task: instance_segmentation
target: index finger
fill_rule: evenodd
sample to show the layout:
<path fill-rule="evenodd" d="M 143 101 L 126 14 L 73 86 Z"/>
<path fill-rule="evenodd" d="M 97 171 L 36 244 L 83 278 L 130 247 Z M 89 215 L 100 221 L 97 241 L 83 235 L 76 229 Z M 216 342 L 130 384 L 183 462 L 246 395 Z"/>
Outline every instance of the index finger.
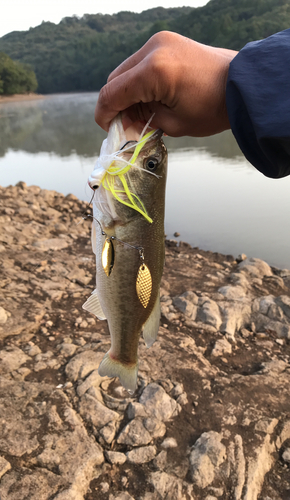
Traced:
<path fill-rule="evenodd" d="M 116 117 L 118 113 L 138 103 L 148 103 L 156 100 L 155 84 L 153 75 L 149 86 L 143 75 L 144 68 L 140 67 L 135 67 L 123 73 L 111 80 L 101 89 L 95 111 L 95 120 L 104 130 L 108 131 L 111 121 Z"/>

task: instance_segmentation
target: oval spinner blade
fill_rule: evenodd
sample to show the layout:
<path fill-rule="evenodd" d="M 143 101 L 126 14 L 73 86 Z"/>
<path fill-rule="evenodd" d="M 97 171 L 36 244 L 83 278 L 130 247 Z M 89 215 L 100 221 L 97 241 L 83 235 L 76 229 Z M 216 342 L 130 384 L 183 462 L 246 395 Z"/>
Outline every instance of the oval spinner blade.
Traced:
<path fill-rule="evenodd" d="M 114 265 L 114 248 L 111 239 L 107 238 L 106 239 L 103 246 L 102 255 L 102 265 L 105 272 L 108 277 L 111 273 Z"/>
<path fill-rule="evenodd" d="M 151 296 L 152 286 L 152 280 L 150 271 L 148 267 L 143 263 L 139 268 L 136 281 L 136 287 L 137 295 L 143 307 L 146 308 L 148 305 Z"/>

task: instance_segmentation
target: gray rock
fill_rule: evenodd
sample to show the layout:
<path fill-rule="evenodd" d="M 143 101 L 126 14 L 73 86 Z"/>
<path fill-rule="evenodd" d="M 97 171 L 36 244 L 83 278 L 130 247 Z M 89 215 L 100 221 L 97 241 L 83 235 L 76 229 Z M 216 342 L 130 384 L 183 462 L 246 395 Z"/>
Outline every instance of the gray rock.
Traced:
<path fill-rule="evenodd" d="M 12 347 L 8 347 L 4 350 L 0 351 L 0 374 L 10 373 L 11 372 L 18 369 L 20 366 L 30 360 L 31 358 L 25 354 L 24 354 L 22 350 L 14 346 Z"/>
<path fill-rule="evenodd" d="M 0 478 L 2 478 L 2 477 L 7 471 L 11 469 L 11 465 L 10 464 L 4 457 L 0 456 Z"/>
<path fill-rule="evenodd" d="M 116 496 L 111 494 L 109 497 L 109 500 L 134 500 L 134 498 L 127 492 L 118 492 Z"/>
<path fill-rule="evenodd" d="M 281 296 L 276 298 L 276 304 L 280 306 L 284 313 L 289 319 L 290 317 L 290 297 L 287 296 L 287 295 L 283 295 Z"/>
<path fill-rule="evenodd" d="M 197 306 L 192 303 L 191 301 L 184 297 L 180 296 L 181 297 L 174 297 L 173 302 L 174 306 L 188 318 L 195 320 L 197 312 Z"/>
<path fill-rule="evenodd" d="M 235 332 L 247 325 L 250 319 L 251 315 L 251 306 L 248 304 L 246 304 L 235 301 L 236 302 L 227 303 L 221 302 L 220 305 L 223 316 L 223 322 L 220 328 L 221 332 L 234 336 Z"/>
<path fill-rule="evenodd" d="M 88 394 L 84 394 L 81 399 L 79 407 L 79 411 L 82 416 L 87 422 L 92 424 L 98 429 L 103 427 L 110 422 L 113 422 L 119 419 L 120 417 L 118 413 L 107 408 L 100 402 L 93 397 Z"/>
<path fill-rule="evenodd" d="M 0 490 L 0 495 L 3 500 L 46 500 L 49 498 L 54 498 L 58 491 L 63 485 L 63 481 L 61 477 L 45 469 L 35 470 L 20 467 L 4 475 L 5 476 L 1 479 Z M 17 489 L 15 489 L 15 485 L 17 485 Z"/>
<path fill-rule="evenodd" d="M 154 439 L 156 439 L 164 436 L 166 432 L 166 427 L 164 423 L 156 418 L 150 417 L 146 418 L 144 418 L 143 421 L 144 426 Z"/>
<path fill-rule="evenodd" d="M 272 271 L 269 265 L 265 262 L 257 258 L 247 258 L 238 265 L 238 269 L 243 269 L 244 272 L 248 272 L 251 276 L 256 277 L 272 276 Z"/>
<path fill-rule="evenodd" d="M 203 303 L 201 308 L 198 308 L 197 319 L 200 321 L 210 325 L 216 328 L 217 329 L 219 329 L 220 325 L 221 325 L 222 321 L 219 308 L 216 302 L 212 300 L 208 299 Z"/>
<path fill-rule="evenodd" d="M 181 383 L 177 384 L 176 385 L 172 390 L 170 394 L 174 399 L 177 399 L 184 391 L 184 389 L 183 384 L 179 384 Z"/>
<path fill-rule="evenodd" d="M 219 467 L 224 461 L 226 457 L 226 447 L 221 443 L 222 435 L 214 431 L 210 431 L 202 434 L 193 447 L 189 458 L 190 464 L 190 475 L 192 482 L 196 484 L 200 488 L 204 488 L 211 484 L 215 477 L 215 469 Z"/>
<path fill-rule="evenodd" d="M 59 350 L 60 352 L 63 356 L 68 357 L 73 356 L 78 346 L 71 343 L 62 343 L 61 345 L 60 343 Z"/>
<path fill-rule="evenodd" d="M 244 288 L 240 286 L 225 286 L 218 289 L 218 292 L 222 294 L 227 300 L 240 300 L 245 298 L 246 294 L 246 292 Z"/>
<path fill-rule="evenodd" d="M 215 343 L 214 347 L 211 353 L 211 355 L 216 357 L 221 356 L 225 354 L 231 354 L 232 352 L 232 347 L 230 343 L 224 338 L 220 339 L 218 339 Z"/>
<path fill-rule="evenodd" d="M 25 350 L 28 355 L 32 357 L 37 356 L 35 355 L 41 354 L 41 349 L 36 345 L 32 345 L 34 346 L 30 346 L 26 349 Z"/>
<path fill-rule="evenodd" d="M 162 450 L 156 457 L 153 461 L 153 464 L 155 468 L 160 470 L 164 470 L 167 464 L 167 452 L 166 450 Z"/>
<path fill-rule="evenodd" d="M 185 392 L 183 393 L 178 397 L 176 401 L 178 405 L 179 405 L 183 406 L 187 404 L 188 402 L 187 394 Z"/>
<path fill-rule="evenodd" d="M 175 500 L 182 500 L 182 481 L 173 476 L 166 473 L 157 471 L 152 473 L 151 472 L 150 481 L 156 491 L 162 499 Z"/>
<path fill-rule="evenodd" d="M 282 455 L 282 458 L 284 461 L 285 462 L 289 464 L 290 464 L 290 448 L 286 448 Z"/>
<path fill-rule="evenodd" d="M 166 449 L 172 448 L 176 448 L 178 445 L 176 439 L 172 437 L 167 437 L 169 438 L 164 439 L 162 443 L 161 444 L 161 448 Z"/>
<path fill-rule="evenodd" d="M 104 355 L 104 354 L 99 352 L 95 352 L 91 350 L 85 350 L 85 351 L 73 357 L 69 362 L 66 367 L 65 372 L 67 376 L 70 380 L 74 382 L 79 378 L 83 378 L 87 376 L 91 372 L 97 369 Z"/>
<path fill-rule="evenodd" d="M 125 454 L 123 453 L 111 451 L 106 450 L 105 452 L 105 456 L 109 463 L 113 464 L 117 464 L 120 465 L 126 462 L 127 458 Z"/>
<path fill-rule="evenodd" d="M 98 374 L 98 370 L 94 370 L 85 380 L 84 382 L 80 384 L 77 388 L 77 393 L 79 397 L 83 396 L 84 394 L 92 388 L 94 388 L 96 392 L 95 393 L 96 399 L 97 399 L 102 402 L 103 400 L 100 388 L 99 389 L 100 383 L 104 381 L 104 377 L 102 377 Z"/>
<path fill-rule="evenodd" d="M 122 430 L 117 439 L 117 444 L 124 444 L 132 446 L 139 446 L 146 445 L 151 442 L 152 438 L 150 434 L 146 429 L 143 424 L 142 420 L 140 418 L 136 418 L 127 424 L 123 430 Z"/>
<path fill-rule="evenodd" d="M 155 457 L 157 451 L 155 446 L 151 445 L 152 446 L 146 446 L 138 448 L 136 448 L 126 453 L 128 463 L 138 464 L 141 464 L 149 462 Z"/>
<path fill-rule="evenodd" d="M 176 401 L 169 396 L 162 387 L 155 383 L 150 383 L 144 390 L 140 398 L 140 403 L 144 405 L 146 412 L 156 418 L 163 421 L 168 421 L 176 410 L 177 405 Z"/>
<path fill-rule="evenodd" d="M 269 418 L 265 418 L 258 421 L 255 426 L 255 430 L 258 431 L 268 434 L 272 434 L 274 429 L 277 425 L 278 423 L 278 419 L 274 418 L 273 419 Z"/>
<path fill-rule="evenodd" d="M 101 429 L 100 428 L 99 433 L 106 442 L 107 444 L 111 444 L 115 436 L 116 430 L 116 423 L 115 421 L 113 422 L 109 422 L 109 424 L 108 424 Z"/>
<path fill-rule="evenodd" d="M 144 407 L 145 406 L 137 402 L 130 402 L 127 408 L 127 417 L 131 420 L 137 417 L 144 417 L 146 416 L 146 412 Z"/>

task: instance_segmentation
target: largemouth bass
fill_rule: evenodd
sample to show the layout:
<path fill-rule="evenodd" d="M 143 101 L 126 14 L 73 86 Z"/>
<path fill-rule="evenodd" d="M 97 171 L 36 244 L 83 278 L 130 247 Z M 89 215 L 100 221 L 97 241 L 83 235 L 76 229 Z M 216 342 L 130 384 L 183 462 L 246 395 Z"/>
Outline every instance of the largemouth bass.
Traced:
<path fill-rule="evenodd" d="M 162 139 L 162 131 L 158 130 L 140 134 L 140 123 L 131 127 L 124 132 L 120 114 L 111 124 L 108 135 L 102 146 L 100 155 L 94 170 L 89 179 L 89 186 L 95 190 L 93 206 L 92 244 L 96 259 L 96 289 L 82 307 L 101 319 L 107 319 L 111 338 L 111 347 L 99 366 L 99 372 L 101 376 L 117 377 L 128 392 L 133 393 L 136 388 L 138 369 L 138 345 L 141 332 L 148 348 L 155 341 L 158 331 L 160 319 L 160 284 L 164 262 L 164 227 L 165 193 L 167 166 L 167 152 Z"/>

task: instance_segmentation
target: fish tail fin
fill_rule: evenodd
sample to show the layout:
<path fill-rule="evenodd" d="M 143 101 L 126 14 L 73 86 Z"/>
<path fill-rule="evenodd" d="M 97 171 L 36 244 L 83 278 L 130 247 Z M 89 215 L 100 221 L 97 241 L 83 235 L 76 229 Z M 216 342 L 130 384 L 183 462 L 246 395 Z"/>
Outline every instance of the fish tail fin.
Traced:
<path fill-rule="evenodd" d="M 110 350 L 105 355 L 99 366 L 98 370 L 99 376 L 118 377 L 122 385 L 131 395 L 135 392 L 137 384 L 138 366 L 138 362 L 132 366 L 128 367 L 119 361 L 114 359 L 110 355 Z"/>

